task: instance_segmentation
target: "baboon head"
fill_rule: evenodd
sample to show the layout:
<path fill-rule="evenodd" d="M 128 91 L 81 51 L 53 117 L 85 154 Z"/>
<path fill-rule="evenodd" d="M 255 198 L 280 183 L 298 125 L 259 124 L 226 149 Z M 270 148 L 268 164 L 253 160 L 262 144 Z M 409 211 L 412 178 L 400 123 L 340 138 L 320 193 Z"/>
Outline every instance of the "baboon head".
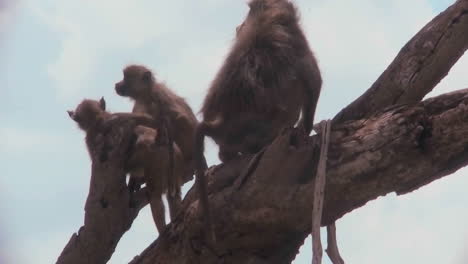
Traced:
<path fill-rule="evenodd" d="M 286 0 L 252 0 L 248 3 L 249 11 L 243 23 L 236 28 L 236 35 L 238 38 L 250 31 L 260 31 L 266 32 L 262 25 L 285 25 L 296 21 L 296 11 L 294 5 L 290 1 Z M 282 28 L 278 28 L 279 30 Z M 254 33 L 256 32 L 249 32 Z"/>
<path fill-rule="evenodd" d="M 145 96 L 145 97 L 150 93 L 155 80 L 153 75 L 151 71 L 145 67 L 140 65 L 130 65 L 123 70 L 123 74 L 124 78 L 119 82 L 115 83 L 115 90 L 117 94 L 135 99 Z"/>
<path fill-rule="evenodd" d="M 97 121 L 100 114 L 106 110 L 106 103 L 103 97 L 99 101 L 87 99 L 83 100 L 77 107 L 75 111 L 67 111 L 69 116 L 73 120 L 78 124 L 80 128 L 86 131 L 92 127 Z"/>

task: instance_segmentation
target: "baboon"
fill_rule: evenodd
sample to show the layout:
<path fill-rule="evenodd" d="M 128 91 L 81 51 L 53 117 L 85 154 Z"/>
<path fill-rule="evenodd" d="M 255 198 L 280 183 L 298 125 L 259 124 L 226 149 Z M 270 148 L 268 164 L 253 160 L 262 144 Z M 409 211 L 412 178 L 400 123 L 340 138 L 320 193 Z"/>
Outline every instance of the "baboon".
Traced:
<path fill-rule="evenodd" d="M 223 163 L 243 154 L 255 153 L 271 142 L 284 128 L 295 126 L 302 111 L 301 125 L 307 134 L 311 132 L 315 110 L 320 92 L 322 81 L 317 62 L 299 25 L 299 20 L 296 8 L 292 3 L 286 0 L 251 0 L 249 4 L 250 10 L 244 22 L 236 28 L 236 40 L 224 63 L 211 84 L 201 110 L 204 121 L 198 125 L 195 134 L 195 153 L 197 178 L 203 179 L 207 166 L 204 156 L 204 136 L 210 136 L 219 146 L 219 157 Z"/>
<path fill-rule="evenodd" d="M 163 193 L 167 192 L 167 196 L 171 218 L 172 220 L 180 208 L 181 198 L 181 192 L 180 188 L 185 171 L 182 153 L 176 144 L 173 145 L 174 153 L 174 174 L 169 174 L 169 158 L 165 146 L 159 146 L 155 143 L 157 136 L 157 130 L 145 126 L 154 124 L 154 120 L 149 115 L 136 113 L 110 113 L 106 111 L 106 104 L 104 98 L 99 101 L 85 99 L 78 105 L 75 111 L 68 111 L 69 116 L 76 122 L 80 128 L 86 132 L 86 144 L 91 157 L 94 160 L 95 155 L 100 155 L 94 148 L 101 142 L 95 142 L 99 140 L 98 133 L 102 133 L 106 127 L 105 123 L 115 117 L 130 117 L 135 120 L 138 125 L 134 128 L 134 132 L 136 139 L 135 145 L 130 152 L 125 167 L 130 175 L 130 179 L 134 178 L 138 181 L 146 182 L 147 186 L 148 194 L 153 217 L 158 230 L 161 234 L 165 226 L 165 212 L 161 197 Z"/>
<path fill-rule="evenodd" d="M 117 116 L 125 117 L 130 117 L 135 120 L 138 124 L 145 125 L 152 125 L 154 122 L 152 118 L 148 115 L 143 114 L 121 113 L 116 113 L 112 114 L 106 111 L 106 103 L 103 97 L 98 101 L 89 99 L 85 99 L 78 105 L 74 111 L 67 111 L 69 116 L 78 124 L 79 128 L 86 132 L 86 136 L 85 140 L 91 159 L 93 159 L 93 155 L 98 154 L 94 149 L 101 142 L 96 142 L 100 139 L 97 135 L 106 129 L 106 122 Z"/>
<path fill-rule="evenodd" d="M 172 139 L 179 148 L 183 156 L 185 172 L 184 183 L 192 178 L 195 166 L 193 157 L 194 151 L 194 140 L 195 130 L 198 122 L 193 112 L 190 107 L 183 98 L 178 96 L 174 93 L 163 83 L 157 81 L 151 71 L 146 67 L 142 65 L 129 65 L 123 71 L 123 79 L 115 84 L 115 90 L 117 94 L 133 99 L 135 103 L 132 112 L 135 113 L 145 113 L 151 115 L 158 123 L 157 127 L 163 127 L 166 133 L 168 139 L 168 146 L 172 146 Z M 205 220 L 205 234 L 211 233 L 211 239 L 214 240 L 214 233 L 211 226 L 211 214 L 208 204 L 208 200 L 204 175 L 198 175 L 196 184 L 200 198 L 200 202 Z M 169 163 L 175 165 L 172 159 L 173 155 L 171 154 L 172 148 L 169 148 Z"/>
<path fill-rule="evenodd" d="M 88 152 L 92 160 L 94 160 L 94 155 L 100 154 L 95 149 L 98 144 L 98 133 L 102 132 L 103 128 L 105 122 L 110 119 L 111 115 L 109 112 L 105 111 L 106 105 L 104 98 L 101 98 L 99 101 L 87 99 L 85 99 L 76 107 L 75 111 L 67 111 L 70 118 L 76 122 L 81 130 L 85 131 L 86 135 L 85 139 Z"/>
<path fill-rule="evenodd" d="M 186 165 L 187 174 L 184 182 L 190 180 L 193 175 L 194 166 L 193 163 L 193 140 L 196 126 L 198 122 L 192 110 L 182 97 L 178 96 L 174 93 L 163 83 L 157 82 L 151 70 L 142 65 L 129 65 L 123 71 L 123 79 L 115 84 L 115 90 L 117 94 L 134 99 L 133 113 L 143 113 L 148 114 L 158 123 L 156 127 L 161 127 L 161 124 L 167 127 L 169 135 L 178 146 L 183 154 Z"/>
<path fill-rule="evenodd" d="M 195 144 L 197 171 L 202 171 L 206 166 L 203 155 L 204 135 L 210 136 L 219 146 L 219 157 L 223 163 L 243 154 L 254 154 L 268 144 L 285 128 L 294 126 L 302 113 L 299 125 L 308 135 L 312 129 L 316 105 L 320 94 L 322 81 L 317 62 L 300 27 L 296 7 L 288 0 L 250 0 L 249 5 L 250 9 L 244 22 L 236 28 L 236 40 L 224 63 L 211 84 L 201 110 L 204 121 L 197 127 Z"/>
<path fill-rule="evenodd" d="M 185 170 L 183 157 L 182 153 L 177 145 L 173 143 L 174 172 L 171 178 L 169 171 L 171 167 L 169 163 L 169 154 L 165 146 L 155 144 L 155 139 L 157 139 L 157 130 L 143 126 L 136 126 L 135 131 L 137 138 L 134 150 L 128 162 L 129 169 L 134 169 L 143 168 L 144 181 L 148 189 L 149 198 L 152 215 L 157 228 L 160 234 L 164 229 L 166 225 L 165 220 L 165 210 L 162 198 L 162 194 L 166 193 L 168 202 L 171 220 L 173 220 L 180 208 L 181 202 L 181 187 Z"/>

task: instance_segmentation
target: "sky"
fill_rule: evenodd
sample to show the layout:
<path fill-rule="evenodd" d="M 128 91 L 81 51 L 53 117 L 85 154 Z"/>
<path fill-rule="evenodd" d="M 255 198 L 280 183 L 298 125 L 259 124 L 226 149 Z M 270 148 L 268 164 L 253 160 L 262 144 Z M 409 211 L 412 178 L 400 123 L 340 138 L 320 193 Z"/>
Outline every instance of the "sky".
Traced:
<path fill-rule="evenodd" d="M 68 117 L 65 110 L 74 109 L 83 98 L 98 99 L 104 95 L 109 111 L 131 111 L 131 101 L 114 94 L 114 83 L 121 79 L 123 66 L 133 63 L 145 64 L 154 70 L 158 79 L 166 82 L 170 88 L 185 98 L 194 110 L 198 111 L 206 90 L 232 44 L 236 26 L 240 24 L 248 11 L 245 1 L 227 0 L 173 1 L 151 0 L 130 1 L 116 0 L 28 0 L 16 1 L 0 0 L 0 176 L 0 264 L 54 263 L 71 236 L 83 223 L 84 205 L 88 190 L 91 166 L 84 142 L 84 135 Z M 323 89 L 317 108 L 316 121 L 330 118 L 364 92 L 386 68 L 404 44 L 423 26 L 456 0 L 359 0 L 297 0 L 304 31 L 319 62 L 324 81 Z M 346 263 L 427 263 L 468 263 L 468 205 L 468 169 L 461 169 L 454 174 L 434 182 L 412 193 L 399 197 L 392 193 L 382 197 L 346 215 L 337 221 L 339 247 Z M 131 230 L 124 235 L 109 263 L 126 263 L 148 246 L 158 235 L 149 212 L 146 207 L 134 222 Z M 468 87 L 468 56 L 464 55 L 430 96 Z M 311 239 L 307 239 L 294 263 L 311 263 Z M 208 142 L 206 153 L 209 164 L 217 164 L 217 146 Z"/>

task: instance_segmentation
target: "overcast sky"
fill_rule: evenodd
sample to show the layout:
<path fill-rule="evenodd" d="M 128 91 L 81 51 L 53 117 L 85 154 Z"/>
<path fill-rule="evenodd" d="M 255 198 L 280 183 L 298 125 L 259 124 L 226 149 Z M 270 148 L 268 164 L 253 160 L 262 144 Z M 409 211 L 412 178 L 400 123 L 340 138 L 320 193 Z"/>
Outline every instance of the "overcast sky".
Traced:
<path fill-rule="evenodd" d="M 77 1 L 51 0 L 7 2 L 0 0 L 0 169 L 0 263 L 54 263 L 71 235 L 83 224 L 84 208 L 90 178 L 90 163 L 84 142 L 84 135 L 68 117 L 65 110 L 74 108 L 84 98 L 97 99 L 104 95 L 110 111 L 130 111 L 131 102 L 114 94 L 114 83 L 120 79 L 122 67 L 130 63 L 146 64 L 176 92 L 186 99 L 197 112 L 207 88 L 232 43 L 236 26 L 241 23 L 248 9 L 244 1 L 232 0 L 167 1 L 155 0 L 126 1 L 120 0 L 87 0 Z M 319 61 L 324 80 L 323 90 L 318 106 L 316 120 L 330 118 L 367 89 L 389 64 L 403 45 L 425 24 L 455 0 L 359 0 L 298 0 L 304 30 Z M 390 193 L 346 215 L 337 222 L 339 245 L 346 263 L 374 264 L 413 263 L 437 264 L 442 263 L 468 264 L 468 192 L 468 171 L 464 169 L 400 198 Z M 120 242 L 110 263 L 127 263 L 158 236 L 148 208 L 145 208 Z M 431 95 L 468 87 L 468 57 L 464 56 Z M 311 263 L 310 240 L 307 240 L 294 263 Z M 212 143 L 206 150 L 211 165 L 217 163 L 217 149 Z"/>

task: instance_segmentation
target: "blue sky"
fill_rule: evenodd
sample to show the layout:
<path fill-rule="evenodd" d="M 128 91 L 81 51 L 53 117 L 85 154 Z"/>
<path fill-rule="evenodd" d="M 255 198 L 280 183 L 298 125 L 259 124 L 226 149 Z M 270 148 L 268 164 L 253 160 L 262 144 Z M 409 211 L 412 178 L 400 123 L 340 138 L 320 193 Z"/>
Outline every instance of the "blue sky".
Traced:
<path fill-rule="evenodd" d="M 131 105 L 129 101 L 116 95 L 113 90 L 114 83 L 121 78 L 121 69 L 128 63 L 146 64 L 175 91 L 186 98 L 194 110 L 198 110 L 206 90 L 230 46 L 237 26 L 248 11 L 244 1 L 224 0 L 184 1 L 143 0 L 139 1 L 107 0 L 94 1 L 24 0 L 7 5 L 0 10 L 0 136 L 0 211 L 0 263 L 53 263 L 72 234 L 82 225 L 90 172 L 90 163 L 84 143 L 84 135 L 68 117 L 65 111 L 73 108 L 84 98 L 98 98 L 105 96 L 110 111 L 130 111 Z M 392 60 L 403 45 L 425 24 L 454 1 L 442 0 L 393 0 L 389 1 L 363 0 L 358 2 L 343 0 L 297 1 L 301 11 L 303 28 L 318 59 L 324 78 L 324 85 L 315 120 L 331 117 L 367 89 Z M 463 228 L 468 221 L 467 169 L 463 169 L 450 176 L 402 197 L 389 194 L 343 217 L 337 223 L 341 252 L 348 263 L 451 263 L 460 264 L 468 262 L 468 229 Z M 132 228 L 122 239 L 110 263 L 126 263 L 158 236 L 148 210 L 144 208 Z M 430 95 L 468 87 L 468 59 L 465 55 Z M 310 240 L 307 240 L 295 263 L 310 263 Z M 217 163 L 215 146 L 211 143 L 207 149 L 207 157 L 212 164 Z"/>

